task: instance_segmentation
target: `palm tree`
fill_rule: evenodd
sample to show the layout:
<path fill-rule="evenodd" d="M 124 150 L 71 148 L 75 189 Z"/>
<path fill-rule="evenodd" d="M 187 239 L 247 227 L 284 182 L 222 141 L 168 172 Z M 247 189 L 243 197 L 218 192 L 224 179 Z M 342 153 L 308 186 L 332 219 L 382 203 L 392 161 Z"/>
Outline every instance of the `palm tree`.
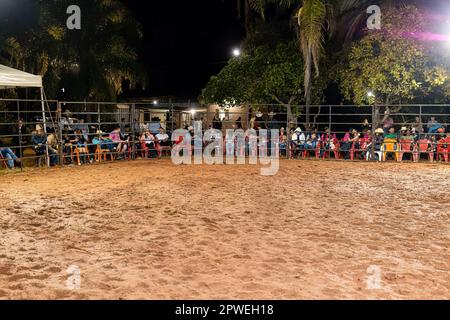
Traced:
<path fill-rule="evenodd" d="M 59 50 L 58 60 L 63 61 L 66 73 L 72 74 L 70 78 L 77 82 L 77 98 L 114 99 L 119 92 L 121 87 L 122 77 L 126 77 L 132 81 L 142 78 L 142 69 L 137 64 L 137 54 L 135 47 L 142 37 L 139 25 L 132 18 L 126 7 L 118 1 L 104 0 L 81 0 L 77 3 L 82 9 L 82 23 L 81 30 L 70 31 L 64 28 L 67 15 L 61 15 L 73 1 L 67 0 L 41 0 L 42 28 L 53 35 L 53 43 L 56 43 Z"/>
<path fill-rule="evenodd" d="M 331 0 L 247 0 L 253 3 L 251 7 L 255 9 L 264 17 L 264 12 L 267 6 L 272 4 L 282 8 L 289 9 L 294 8 L 294 17 L 297 28 L 297 34 L 299 42 L 299 46 L 304 59 L 305 66 L 304 71 L 304 87 L 306 107 L 306 123 L 309 124 L 310 120 L 311 91 L 312 87 L 312 79 L 313 67 L 315 72 L 315 76 L 319 77 L 320 73 L 319 68 L 320 59 L 323 48 L 326 33 L 332 24 L 334 11 Z"/>
<path fill-rule="evenodd" d="M 60 82 L 65 81 L 66 85 L 71 87 L 70 94 L 67 98 L 76 99 L 114 99 L 121 89 L 122 77 L 137 81 L 143 78 L 143 68 L 139 68 L 136 62 L 137 58 L 136 46 L 141 38 L 140 26 L 134 21 L 126 7 L 118 1 L 104 0 L 81 0 L 77 3 L 82 9 L 82 25 L 81 30 L 69 30 L 65 27 L 67 17 L 66 8 L 74 2 L 70 0 L 38 0 L 38 23 L 25 32 L 15 32 L 10 24 L 4 23 L 0 29 L 0 60 L 14 67 L 43 76 L 47 91 L 53 98 L 56 93 Z"/>
<path fill-rule="evenodd" d="M 345 37 L 347 41 L 351 39 L 357 27 L 362 23 L 363 19 L 366 15 L 365 9 L 370 5 L 374 4 L 374 0 L 244 0 L 249 2 L 251 8 L 259 13 L 264 17 L 265 8 L 270 5 L 275 5 L 282 8 L 293 9 L 300 49 L 303 56 L 305 65 L 304 72 L 304 86 L 306 109 L 306 123 L 310 124 L 310 115 L 311 95 L 313 72 L 315 73 L 315 77 L 320 77 L 320 72 L 319 65 L 325 42 L 326 37 L 333 34 L 336 25 L 340 25 L 342 30 L 346 30 Z M 405 4 L 405 0 L 378 0 L 377 4 L 388 6 L 401 5 Z"/>

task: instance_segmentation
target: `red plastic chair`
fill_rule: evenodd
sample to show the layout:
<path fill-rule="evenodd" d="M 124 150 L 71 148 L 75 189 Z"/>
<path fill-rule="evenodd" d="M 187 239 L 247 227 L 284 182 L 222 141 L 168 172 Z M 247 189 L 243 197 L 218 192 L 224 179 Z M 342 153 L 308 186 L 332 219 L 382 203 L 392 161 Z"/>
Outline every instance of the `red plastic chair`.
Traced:
<path fill-rule="evenodd" d="M 327 157 L 331 159 L 331 155 L 333 152 L 335 159 L 339 159 L 340 158 L 339 154 L 340 144 L 338 139 L 336 138 L 332 140 L 335 147 L 334 150 L 328 149 L 323 148 L 323 159 L 326 159 Z"/>
<path fill-rule="evenodd" d="M 100 144 L 98 144 L 96 149 L 94 158 L 96 162 L 107 161 L 107 157 L 109 154 L 111 162 L 112 161 L 114 161 L 114 156 L 112 152 L 108 149 L 102 149 Z"/>
<path fill-rule="evenodd" d="M 358 153 L 362 154 L 364 159 L 364 154 L 366 150 L 367 146 L 368 143 L 366 138 L 363 138 L 359 139 L 359 147 L 357 150 L 356 146 L 356 142 L 353 143 L 350 152 L 350 158 L 352 162 Z"/>
<path fill-rule="evenodd" d="M 141 149 L 141 157 L 145 159 L 149 158 L 148 157 L 149 152 L 150 150 L 147 146 L 144 140 L 142 140 L 140 141 Z"/>
<path fill-rule="evenodd" d="M 404 154 L 412 154 L 412 159 L 413 161 L 417 161 L 416 158 L 417 154 L 416 150 L 416 146 L 414 142 L 414 140 L 400 140 L 400 147 L 398 161 L 401 162 L 403 161 Z"/>
<path fill-rule="evenodd" d="M 434 154 L 434 153 L 431 146 L 431 141 L 429 140 L 422 139 L 417 142 L 417 150 L 415 153 L 416 157 L 415 158 L 415 162 L 418 162 L 421 154 L 427 154 L 430 162 L 433 162 Z"/>
<path fill-rule="evenodd" d="M 321 144 L 321 142 L 319 141 L 317 141 L 316 149 L 307 149 L 303 150 L 303 158 L 306 159 L 310 156 L 310 152 L 314 152 L 315 158 L 318 159 L 320 158 Z"/>
<path fill-rule="evenodd" d="M 437 160 L 439 161 L 441 157 L 443 158 L 445 162 L 448 162 L 449 161 L 450 151 L 450 136 L 449 136 L 444 139 L 442 139 L 438 142 L 437 149 Z"/>

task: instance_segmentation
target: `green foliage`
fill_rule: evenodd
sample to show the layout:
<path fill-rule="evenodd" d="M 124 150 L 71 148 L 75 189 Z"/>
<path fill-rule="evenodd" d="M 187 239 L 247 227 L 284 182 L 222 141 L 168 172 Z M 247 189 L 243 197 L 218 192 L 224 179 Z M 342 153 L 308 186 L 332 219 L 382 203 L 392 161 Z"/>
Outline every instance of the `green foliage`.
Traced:
<path fill-rule="evenodd" d="M 382 30 L 371 30 L 359 41 L 353 44 L 348 52 L 347 63 L 339 72 L 342 92 L 346 99 L 357 104 L 369 103 L 368 91 L 375 93 L 376 102 L 389 104 L 398 103 L 424 102 L 424 97 L 428 96 L 431 92 L 442 91 L 441 97 L 445 99 L 446 90 L 448 94 L 448 70 L 436 64 L 426 48 L 426 44 L 417 39 L 415 35 L 425 30 L 424 16 L 414 7 L 410 6 L 400 9 L 392 8 L 384 12 Z"/>
<path fill-rule="evenodd" d="M 202 93 L 202 97 L 206 103 L 215 103 L 223 105 L 233 100 L 234 104 L 256 103 L 267 104 L 273 103 L 280 104 L 294 104 L 303 102 L 302 88 L 303 82 L 303 62 L 299 54 L 296 42 L 289 43 L 280 43 L 274 49 L 267 47 L 259 47 L 250 55 L 244 55 L 238 58 L 232 59 L 229 63 L 217 76 L 213 76 L 208 83 Z M 316 82 L 314 87 L 315 91 L 315 101 L 319 103 L 319 98 L 323 89 L 323 84 Z"/>
<path fill-rule="evenodd" d="M 33 73 L 43 75 L 47 94 L 49 98 L 57 98 L 57 89 L 63 85 L 67 91 L 65 98 L 70 99 L 92 100 L 115 99 L 120 90 L 122 77 L 126 77 L 132 80 L 143 80 L 142 68 L 136 63 L 137 57 L 136 47 L 142 37 L 140 27 L 132 18 L 125 6 L 118 1 L 102 0 L 80 0 L 76 3 L 81 9 L 81 30 L 67 30 L 66 25 L 67 16 L 66 9 L 74 2 L 69 0 L 38 0 L 38 19 L 37 24 L 25 32 L 16 32 L 10 24 L 3 24 L 0 33 L 0 61 L 16 68 Z"/>

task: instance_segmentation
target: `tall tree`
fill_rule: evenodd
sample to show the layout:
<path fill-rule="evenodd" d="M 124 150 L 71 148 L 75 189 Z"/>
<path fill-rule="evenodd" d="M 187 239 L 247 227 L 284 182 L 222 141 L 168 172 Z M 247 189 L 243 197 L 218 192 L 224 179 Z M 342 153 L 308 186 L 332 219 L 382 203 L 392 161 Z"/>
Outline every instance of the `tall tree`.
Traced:
<path fill-rule="evenodd" d="M 65 87 L 67 93 L 64 98 L 73 99 L 92 100 L 115 99 L 121 88 L 122 78 L 126 77 L 132 80 L 144 78 L 141 67 L 137 64 L 137 52 L 136 48 L 142 36 L 139 24 L 134 20 L 126 7 L 118 1 L 104 0 L 80 0 L 76 3 L 81 9 L 81 30 L 69 30 L 66 26 L 67 15 L 66 10 L 74 2 L 70 0 L 38 0 L 37 5 L 38 18 L 35 26 L 24 32 L 15 32 L 12 25 L 5 23 L 0 30 L 4 40 L 2 45 L 0 39 L 0 56 L 12 66 L 30 72 L 41 74 L 44 78 L 47 94 L 52 98 L 57 98 L 58 87 Z"/>
<path fill-rule="evenodd" d="M 350 50 L 345 54 L 347 62 L 338 71 L 342 91 L 346 99 L 357 104 L 373 103 L 386 105 L 386 118 L 392 112 L 400 111 L 400 105 L 407 103 L 447 102 L 449 98 L 450 70 L 447 66 L 443 65 L 441 59 L 435 59 L 436 55 L 432 52 L 433 44 L 415 36 L 424 34 L 427 27 L 425 16 L 416 7 L 408 6 L 401 9 L 393 8 L 386 10 L 383 15 L 384 27 L 380 30 L 371 30 L 360 40 L 352 44 Z M 367 95 L 370 90 L 374 95 Z"/>
<path fill-rule="evenodd" d="M 319 66 L 325 43 L 326 38 L 334 34 L 335 29 L 346 31 L 344 32 L 338 32 L 337 35 L 344 35 L 345 40 L 350 41 L 357 28 L 361 26 L 367 16 L 366 10 L 369 5 L 378 4 L 388 8 L 400 5 L 405 5 L 406 0 L 299 0 L 247 0 L 254 3 L 252 7 L 264 17 L 266 8 L 271 5 L 292 10 L 296 25 L 299 44 L 305 65 L 303 72 L 305 101 L 306 105 L 306 122 L 310 123 L 310 114 L 311 92 L 313 73 L 315 73 L 315 77 L 320 77 L 320 70 Z"/>

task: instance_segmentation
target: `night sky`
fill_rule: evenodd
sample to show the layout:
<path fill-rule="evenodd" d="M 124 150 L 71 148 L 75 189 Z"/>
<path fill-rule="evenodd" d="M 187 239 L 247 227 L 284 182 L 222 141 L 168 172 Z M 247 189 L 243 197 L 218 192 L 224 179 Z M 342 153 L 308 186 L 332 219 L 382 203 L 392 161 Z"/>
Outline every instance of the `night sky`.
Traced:
<path fill-rule="evenodd" d="M 162 1 L 122 0 L 131 8 L 134 18 L 142 24 L 144 33 L 143 46 L 141 50 L 141 60 L 148 72 L 149 84 L 146 93 L 152 96 L 166 96 L 171 95 L 179 97 L 196 99 L 199 95 L 202 87 L 206 84 L 210 77 L 220 71 L 231 56 L 232 48 L 238 46 L 245 35 L 243 27 L 237 20 L 236 2 L 231 0 Z"/>

